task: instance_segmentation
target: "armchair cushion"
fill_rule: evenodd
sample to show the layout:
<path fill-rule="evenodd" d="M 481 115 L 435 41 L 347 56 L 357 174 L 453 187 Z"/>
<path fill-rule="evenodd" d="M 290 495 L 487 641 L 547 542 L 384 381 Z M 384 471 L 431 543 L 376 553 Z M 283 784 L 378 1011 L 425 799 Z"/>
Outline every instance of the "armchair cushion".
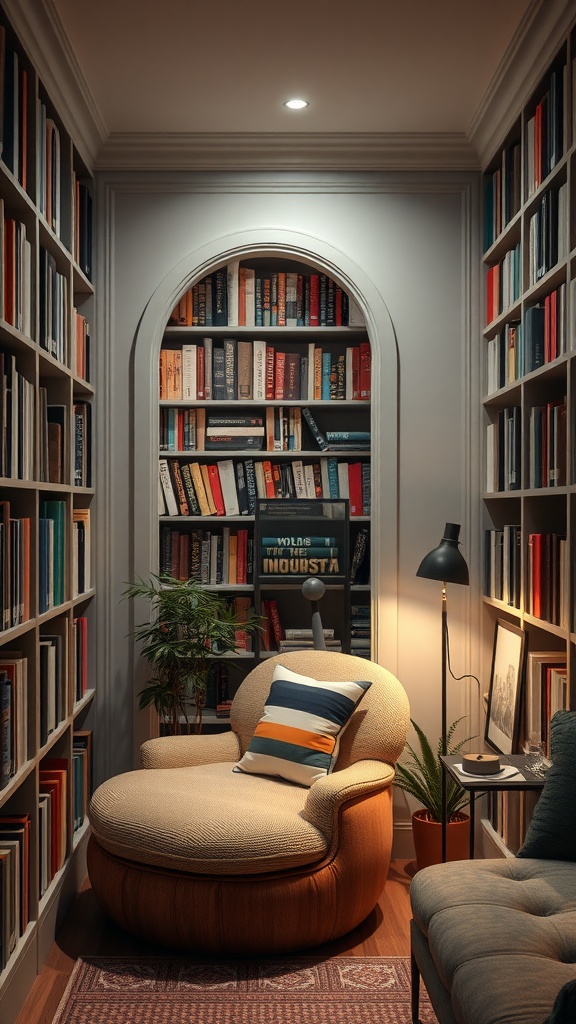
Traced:
<path fill-rule="evenodd" d="M 322 681 L 293 671 L 278 663 L 274 668 L 273 679 L 262 716 L 244 754 L 233 770 L 253 774 L 279 777 L 307 787 L 330 773 L 336 762 L 339 738 L 357 706 L 371 685 L 371 681 Z"/>

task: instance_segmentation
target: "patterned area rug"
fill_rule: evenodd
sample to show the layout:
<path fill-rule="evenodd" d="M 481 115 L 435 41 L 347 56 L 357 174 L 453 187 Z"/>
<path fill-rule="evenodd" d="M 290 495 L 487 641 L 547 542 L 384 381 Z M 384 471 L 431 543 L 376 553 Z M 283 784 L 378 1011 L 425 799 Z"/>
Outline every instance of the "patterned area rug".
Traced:
<path fill-rule="evenodd" d="M 77 962 L 53 1024 L 376 1024 L 410 1024 L 410 967 L 408 958 L 336 957 L 324 960 L 312 957 L 296 957 L 255 961 L 201 961 L 183 958 L 129 958 L 87 957 Z M 423 990 L 420 1014 L 421 1024 L 436 1024 L 436 1018 Z"/>

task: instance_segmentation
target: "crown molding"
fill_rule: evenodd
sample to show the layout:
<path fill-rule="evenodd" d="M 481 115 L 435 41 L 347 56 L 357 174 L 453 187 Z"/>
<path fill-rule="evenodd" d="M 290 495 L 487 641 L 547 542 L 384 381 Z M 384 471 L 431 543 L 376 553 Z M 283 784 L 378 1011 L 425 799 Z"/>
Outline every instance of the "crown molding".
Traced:
<path fill-rule="evenodd" d="M 485 167 L 502 143 L 565 36 L 574 20 L 574 0 L 533 0 L 508 47 L 492 80 L 466 132 L 467 138 L 478 155 L 480 166 Z"/>
<path fill-rule="evenodd" d="M 2 0 L 5 11 L 30 59 L 37 71 L 40 79 L 72 139 L 77 150 L 89 171 L 93 169 L 97 154 L 108 134 L 54 5 L 53 0 Z"/>
<path fill-rule="evenodd" d="M 464 134 L 376 133 L 252 133 L 111 133 L 97 156 L 96 166 L 98 170 L 222 170 L 227 169 L 298 170 L 477 170 L 479 165 L 477 156 Z"/>

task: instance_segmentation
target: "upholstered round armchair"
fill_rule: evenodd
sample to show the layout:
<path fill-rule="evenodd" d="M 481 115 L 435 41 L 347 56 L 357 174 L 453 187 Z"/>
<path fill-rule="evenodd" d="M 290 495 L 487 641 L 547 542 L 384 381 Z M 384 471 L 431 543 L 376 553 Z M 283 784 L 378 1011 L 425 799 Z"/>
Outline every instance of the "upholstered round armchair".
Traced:
<path fill-rule="evenodd" d="M 168 947 L 216 954 L 284 952 L 312 947 L 343 935 L 364 920 L 376 904 L 384 888 L 391 854 L 394 765 L 404 746 L 409 720 L 408 699 L 395 676 L 371 661 L 333 652 L 303 651 L 273 657 L 256 667 L 241 685 L 232 703 L 230 731 L 214 735 L 166 737 L 145 742 L 141 752 L 141 769 L 112 778 L 99 787 L 91 800 L 88 866 L 92 886 L 105 912 L 126 931 Z"/>

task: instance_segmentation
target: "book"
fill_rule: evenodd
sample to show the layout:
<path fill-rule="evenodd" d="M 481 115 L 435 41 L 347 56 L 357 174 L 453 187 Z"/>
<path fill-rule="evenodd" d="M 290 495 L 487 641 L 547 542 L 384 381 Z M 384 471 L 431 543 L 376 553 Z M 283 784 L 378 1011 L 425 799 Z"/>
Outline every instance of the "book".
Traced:
<path fill-rule="evenodd" d="M 159 459 L 159 473 L 160 481 L 168 515 L 175 516 L 179 514 L 179 509 L 173 482 L 167 459 Z"/>
<path fill-rule="evenodd" d="M 320 450 L 327 450 L 329 446 L 327 436 L 319 428 L 309 408 L 304 406 L 301 411 L 302 415 L 310 429 L 312 435 Z"/>
<path fill-rule="evenodd" d="M 219 477 L 221 492 L 224 508 L 225 515 L 230 516 L 240 515 L 240 511 L 238 498 L 236 473 L 233 461 L 229 459 L 219 461 L 216 468 Z M 246 511 L 247 509 L 247 500 L 246 502 Z"/>

